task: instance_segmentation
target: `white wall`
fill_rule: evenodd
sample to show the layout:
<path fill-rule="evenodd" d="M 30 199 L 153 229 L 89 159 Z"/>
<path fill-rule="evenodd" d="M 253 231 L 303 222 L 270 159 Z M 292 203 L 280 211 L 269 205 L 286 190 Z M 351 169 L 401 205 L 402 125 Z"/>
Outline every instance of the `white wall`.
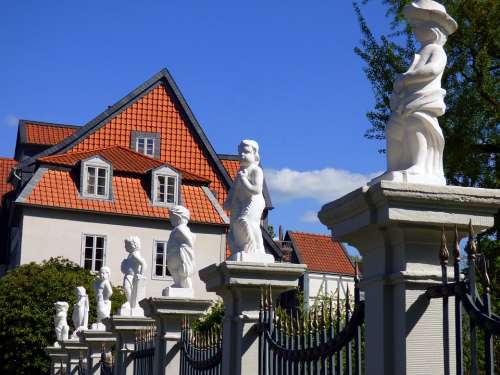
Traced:
<path fill-rule="evenodd" d="M 168 241 L 172 225 L 166 220 L 155 220 L 67 211 L 29 207 L 24 209 L 23 215 L 20 264 L 24 264 L 32 261 L 40 262 L 51 257 L 61 256 L 83 266 L 83 258 L 82 243 L 84 234 L 91 234 L 102 235 L 106 237 L 106 250 L 104 263 L 112 269 L 112 284 L 121 286 L 123 278 L 120 269 L 121 261 L 128 255 L 124 248 L 124 240 L 131 235 L 138 235 L 141 241 L 141 253 L 148 263 L 146 291 L 147 296 L 161 296 L 162 290 L 167 286 L 172 284 L 172 279 L 159 280 L 153 279 L 153 248 L 155 240 Z M 193 284 L 195 297 L 216 299 L 216 295 L 206 291 L 204 283 L 199 279 L 198 270 L 210 264 L 220 262 L 225 256 L 225 228 L 221 226 L 190 224 L 191 231 L 196 235 L 195 252 L 197 270 L 194 275 Z"/>
<path fill-rule="evenodd" d="M 318 295 L 326 295 L 330 296 L 334 293 L 336 299 L 336 292 L 338 287 L 340 294 L 340 299 L 345 299 L 348 287 L 351 298 L 354 294 L 354 278 L 349 276 L 334 274 L 313 272 L 307 271 L 304 277 L 304 300 L 309 302 L 309 306 L 313 305 Z"/>

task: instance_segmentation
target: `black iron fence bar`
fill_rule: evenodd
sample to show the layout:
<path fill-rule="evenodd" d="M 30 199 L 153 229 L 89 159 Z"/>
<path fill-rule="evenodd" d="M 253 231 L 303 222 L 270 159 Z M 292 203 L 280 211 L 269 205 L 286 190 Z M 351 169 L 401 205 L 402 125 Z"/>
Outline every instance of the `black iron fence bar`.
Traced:
<path fill-rule="evenodd" d="M 340 293 L 338 290 L 337 297 L 337 304 L 336 309 L 337 313 L 336 322 L 336 327 L 337 335 L 339 335 L 341 331 L 341 320 L 340 299 Z M 342 374 L 343 373 L 342 364 L 342 347 L 337 351 L 336 356 L 336 370 L 338 374 Z"/>
<path fill-rule="evenodd" d="M 469 292 L 471 294 L 473 302 L 477 298 L 476 291 L 476 276 L 475 272 L 477 248 L 474 240 L 474 236 L 473 229 L 471 221 L 469 223 L 469 238 L 466 247 L 466 251 L 468 254 L 468 270 Z M 471 320 L 470 323 L 470 339 L 471 361 L 471 370 L 472 374 L 478 374 L 478 365 L 477 340 L 477 336 L 476 323 Z"/>
<path fill-rule="evenodd" d="M 463 338 L 462 333 L 462 313 L 461 298 L 455 298 L 455 347 L 456 375 L 463 375 L 463 347 L 462 342 Z M 454 273 L 454 282 L 457 286 L 460 282 L 460 262 L 461 260 L 459 243 L 458 228 L 459 227 L 455 226 L 454 247 L 453 251 L 454 253 L 454 267 L 453 265 Z"/>
<path fill-rule="evenodd" d="M 362 366 L 362 357 L 361 344 L 362 339 L 361 330 L 361 324 L 355 328 L 356 330 L 354 339 L 355 351 L 355 375 L 360 375 Z M 355 275 L 354 280 L 355 284 L 354 295 L 354 302 L 355 306 L 359 306 L 361 301 L 359 283 L 360 279 L 359 278 L 359 270 L 357 262 L 355 264 Z"/>
<path fill-rule="evenodd" d="M 491 319 L 491 303 L 490 294 L 491 284 L 489 279 L 486 260 L 484 256 L 482 258 L 482 268 L 481 273 L 482 277 L 484 286 L 483 301 L 483 313 L 487 315 Z M 485 338 L 484 336 L 485 344 L 485 375 L 493 375 L 494 371 L 494 364 L 493 341 L 493 337 L 490 331 L 485 331 Z"/>
<path fill-rule="evenodd" d="M 450 375 L 449 350 L 449 319 L 448 300 L 448 296 L 444 295 L 442 300 L 443 304 L 442 315 L 443 313 L 443 355 L 444 375 Z M 443 226 L 441 239 L 441 243 L 439 255 L 441 268 L 442 280 L 442 284 L 445 289 L 448 282 L 448 274 L 447 270 L 449 255 L 446 242 L 446 238 L 444 226 Z"/>

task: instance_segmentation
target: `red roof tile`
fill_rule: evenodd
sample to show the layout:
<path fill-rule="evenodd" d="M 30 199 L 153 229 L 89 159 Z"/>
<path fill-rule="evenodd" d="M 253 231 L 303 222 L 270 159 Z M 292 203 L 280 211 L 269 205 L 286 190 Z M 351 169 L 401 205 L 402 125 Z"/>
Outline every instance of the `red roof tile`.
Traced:
<path fill-rule="evenodd" d="M 221 161 L 223 165 L 234 182 L 234 180 L 239 170 L 240 166 L 240 162 L 239 160 L 229 159 L 225 159 L 221 156 Z"/>
<path fill-rule="evenodd" d="M 6 158 L 0 158 L 0 207 L 2 206 L 3 196 L 7 193 L 13 190 L 13 186 L 7 181 L 7 179 L 13 167 L 17 164 L 17 160 Z"/>
<path fill-rule="evenodd" d="M 114 171 L 134 173 L 145 173 L 150 170 L 166 164 L 158 160 L 139 153 L 124 147 L 118 146 L 112 146 L 105 148 L 90 151 L 78 152 L 74 152 L 44 157 L 38 159 L 41 163 L 67 166 L 72 167 L 76 165 L 79 161 L 95 156 L 100 156 L 111 163 Z M 211 182 L 207 179 L 179 169 L 182 174 L 183 179 L 203 183 Z"/>
<path fill-rule="evenodd" d="M 294 249 L 298 254 L 301 262 L 307 264 L 308 270 L 312 271 L 333 273 L 354 275 L 354 268 L 342 246 L 338 241 L 333 240 L 330 236 L 317 234 L 289 231 L 288 230 L 287 234 L 292 241 Z"/>
<path fill-rule="evenodd" d="M 222 204 L 226 197 L 227 193 L 215 166 L 210 160 L 207 152 L 196 137 L 188 122 L 182 114 L 180 108 L 167 92 L 162 83 L 133 103 L 94 132 L 83 139 L 69 151 L 76 152 L 87 151 L 117 145 L 128 148 L 130 144 L 132 131 L 160 133 L 160 155 L 159 160 L 181 169 L 210 180 L 210 187 L 216 192 L 218 201 Z"/>
<path fill-rule="evenodd" d="M 25 122 L 25 134 L 26 138 L 25 142 L 30 144 L 49 145 L 54 145 L 60 142 L 64 139 L 73 134 L 77 129 L 71 127 L 54 124 L 50 124 Z"/>
<path fill-rule="evenodd" d="M 47 170 L 43 175 L 24 203 L 30 205 L 68 209 L 73 209 L 113 214 L 160 218 L 168 219 L 168 212 L 166 208 L 151 205 L 149 198 L 141 183 L 141 179 L 136 177 L 113 175 L 113 201 L 94 199 L 81 199 L 77 187 L 69 171 L 59 170 Z M 191 222 L 217 224 L 224 224 L 223 220 L 203 190 L 201 186 L 192 186 L 182 184 L 181 191 L 185 206 L 191 211 Z"/>

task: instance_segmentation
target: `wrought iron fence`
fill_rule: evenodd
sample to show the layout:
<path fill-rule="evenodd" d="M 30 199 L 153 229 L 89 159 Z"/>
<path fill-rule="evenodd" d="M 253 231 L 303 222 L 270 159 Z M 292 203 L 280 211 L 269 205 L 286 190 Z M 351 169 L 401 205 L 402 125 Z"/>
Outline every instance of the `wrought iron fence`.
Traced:
<path fill-rule="evenodd" d="M 182 324 L 181 337 L 180 375 L 189 375 L 193 374 L 200 375 L 219 375 L 222 371 L 222 334 L 220 328 L 216 326 L 205 332 L 197 332 L 192 330 L 189 326 L 189 320 L 185 317 Z"/>
<path fill-rule="evenodd" d="M 479 373 L 490 375 L 500 372 L 500 363 L 495 363 L 494 339 L 500 339 L 500 317 L 491 312 L 491 284 L 488 272 L 488 266 L 484 254 L 478 254 L 476 242 L 471 222 L 469 224 L 469 237 L 465 250 L 467 254 L 465 273 L 462 278 L 460 267 L 461 259 L 457 228 L 455 228 L 455 240 L 453 252 L 454 257 L 453 264 L 454 273 L 453 282 L 449 282 L 447 273 L 449 254 L 446 244 L 445 232 L 443 227 L 441 246 L 439 254 L 442 274 L 442 285 L 430 287 L 426 293 L 429 298 L 443 298 L 443 326 L 444 374 L 450 374 L 449 331 L 449 297 L 455 296 L 454 306 L 455 318 L 455 348 L 456 366 L 455 371 L 456 375 L 470 374 L 475 375 Z M 465 337 L 468 345 L 464 346 Z M 481 283 L 478 284 L 477 275 Z M 463 325 L 468 322 L 468 327 Z M 467 362 L 467 369 L 464 362 Z"/>
<path fill-rule="evenodd" d="M 336 305 L 332 301 L 320 304 L 308 314 L 299 315 L 298 310 L 294 313 L 282 310 L 276 310 L 271 299 L 271 291 L 263 291 L 259 320 L 259 375 L 287 374 L 314 374 L 329 375 L 354 374 L 358 375 L 362 373 L 362 326 L 364 322 L 364 302 L 360 297 L 358 269 L 356 264 L 354 296 L 354 309 L 351 308 L 351 298 L 347 289 L 345 301 L 341 301 L 338 293 Z"/>
<path fill-rule="evenodd" d="M 105 346 L 103 344 L 101 347 L 101 357 L 99 365 L 100 367 L 100 374 L 103 375 L 112 375 L 114 372 L 114 360 L 113 356 L 112 351 L 107 351 Z"/>
<path fill-rule="evenodd" d="M 153 373 L 153 368 L 156 339 L 156 325 L 151 325 L 145 329 L 137 331 L 136 335 L 134 351 L 130 354 L 133 362 L 133 369 L 134 375 L 148 375 Z"/>
<path fill-rule="evenodd" d="M 87 373 L 87 365 L 85 357 L 84 359 L 84 354 L 85 353 L 81 352 L 79 354 L 79 359 L 78 364 L 76 367 L 76 373 L 79 375 L 86 375 Z"/>

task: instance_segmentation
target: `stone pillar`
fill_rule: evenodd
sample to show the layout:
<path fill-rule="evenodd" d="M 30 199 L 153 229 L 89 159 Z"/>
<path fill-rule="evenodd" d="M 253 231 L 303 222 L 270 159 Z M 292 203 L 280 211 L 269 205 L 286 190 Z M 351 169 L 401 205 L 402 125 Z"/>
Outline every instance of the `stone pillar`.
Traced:
<path fill-rule="evenodd" d="M 66 352 L 67 356 L 66 363 L 66 374 L 69 375 L 78 374 L 78 366 L 82 358 L 84 365 L 86 361 L 87 346 L 79 339 L 70 339 L 62 342 L 62 349 Z"/>
<path fill-rule="evenodd" d="M 64 375 L 63 370 L 65 370 L 65 366 L 67 361 L 67 354 L 61 346 L 52 346 L 45 349 L 46 352 L 49 356 L 51 360 L 50 375 Z"/>
<path fill-rule="evenodd" d="M 253 263 L 230 261 L 226 261 L 218 265 L 214 264 L 199 271 L 200 278 L 206 283 L 207 290 L 215 292 L 223 298 L 225 312 L 223 324 L 223 362 L 222 375 L 258 374 L 258 347 L 257 332 L 254 326 L 258 322 L 261 294 L 261 289 L 271 285 L 273 299 L 283 292 L 295 288 L 298 284 L 298 278 L 305 272 L 305 265 L 284 263 Z"/>
<path fill-rule="evenodd" d="M 374 375 L 444 374 L 442 299 L 429 300 L 423 295 L 429 286 L 441 283 L 441 272 L 439 264 L 439 253 L 443 224 L 447 233 L 448 247 L 451 254 L 454 228 L 457 224 L 461 237 L 465 236 L 470 219 L 477 232 L 493 225 L 493 216 L 500 207 L 500 191 L 496 190 L 445 186 L 415 185 L 383 181 L 368 187 L 363 187 L 333 202 L 326 204 L 319 213 L 320 221 L 330 229 L 335 239 L 347 242 L 358 249 L 363 257 L 363 272 L 361 286 L 365 293 L 366 305 L 365 319 L 366 327 L 366 372 Z M 454 325 L 453 302 L 450 297 L 450 368 L 454 374 Z"/>
<path fill-rule="evenodd" d="M 140 306 L 144 309 L 146 315 L 154 319 L 157 326 L 157 339 L 155 349 L 155 357 L 153 374 L 157 375 L 172 374 L 178 374 L 180 361 L 180 347 L 179 343 L 181 335 L 181 325 L 183 317 L 187 316 L 192 320 L 205 312 L 213 302 L 210 300 L 204 300 L 191 298 L 161 297 L 144 299 L 140 302 Z"/>
<path fill-rule="evenodd" d="M 136 333 L 140 330 L 144 330 L 154 322 L 151 318 L 144 317 L 122 316 L 114 315 L 104 324 L 109 324 L 113 333 L 116 337 L 115 364 L 114 374 L 119 375 L 133 375 L 133 363 L 131 355 L 135 348 Z"/>
<path fill-rule="evenodd" d="M 84 341 L 88 348 L 87 355 L 87 375 L 100 375 L 100 368 L 101 354 L 103 349 L 106 351 L 110 351 L 112 346 L 116 343 L 116 338 L 112 332 L 101 331 L 93 330 L 89 330 L 83 332 Z"/>

